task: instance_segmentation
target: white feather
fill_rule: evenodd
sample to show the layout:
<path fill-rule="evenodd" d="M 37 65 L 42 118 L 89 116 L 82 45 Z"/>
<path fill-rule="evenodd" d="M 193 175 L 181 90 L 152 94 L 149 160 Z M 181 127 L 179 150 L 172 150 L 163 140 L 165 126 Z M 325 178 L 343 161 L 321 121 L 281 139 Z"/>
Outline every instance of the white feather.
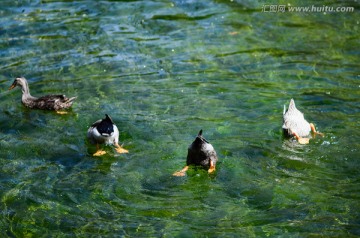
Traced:
<path fill-rule="evenodd" d="M 88 129 L 87 136 L 91 141 L 93 143 L 104 144 L 111 145 L 116 143 L 117 145 L 118 141 L 119 133 L 118 129 L 116 125 L 113 125 L 113 128 L 114 132 L 109 135 L 110 134 L 100 134 L 96 127 L 91 127 Z"/>

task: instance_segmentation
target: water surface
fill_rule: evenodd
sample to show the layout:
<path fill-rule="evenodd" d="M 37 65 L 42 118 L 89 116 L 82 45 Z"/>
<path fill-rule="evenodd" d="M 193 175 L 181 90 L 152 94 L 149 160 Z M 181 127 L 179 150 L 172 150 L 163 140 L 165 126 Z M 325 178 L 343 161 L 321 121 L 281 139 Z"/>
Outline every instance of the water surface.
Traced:
<path fill-rule="evenodd" d="M 353 0 L 337 4 L 326 2 L 330 6 L 354 6 L 354 13 L 268 13 L 260 11 L 265 3 L 260 1 L 64 1 L 2 1 L 0 12 L 0 196 L 0 234 L 4 237 L 75 237 L 102 236 L 147 237 L 312 237 L 355 237 L 360 235 L 359 119 L 360 115 L 359 46 L 359 3 Z M 32 95 L 59 93 L 79 97 L 67 115 L 28 109 L 21 105 L 21 89 L 6 91 L 18 75 L 28 78 Z M 110 114 L 120 129 L 120 141 L 131 153 L 119 156 L 111 147 L 106 148 L 108 154 L 99 158 L 92 157 L 95 148 L 86 142 L 86 129 L 106 113 Z M 283 105 L 288 103 L 294 97 L 298 107 L 325 137 L 317 137 L 305 146 L 283 138 L 281 132 Z M 201 128 L 220 156 L 216 173 L 212 175 L 198 168 L 191 168 L 185 177 L 172 177 L 172 173 L 184 167 L 188 146 Z M 292 6 L 319 5 L 314 1 L 294 1 Z"/>

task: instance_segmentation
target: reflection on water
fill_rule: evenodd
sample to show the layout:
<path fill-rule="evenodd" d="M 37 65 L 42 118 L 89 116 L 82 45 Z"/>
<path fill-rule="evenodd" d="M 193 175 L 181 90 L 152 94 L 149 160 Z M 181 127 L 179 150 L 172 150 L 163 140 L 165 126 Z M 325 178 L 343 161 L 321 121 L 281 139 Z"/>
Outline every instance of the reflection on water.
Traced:
<path fill-rule="evenodd" d="M 359 218 L 359 131 L 359 77 L 358 73 L 359 41 L 357 13 L 327 14 L 284 13 L 274 14 L 261 12 L 262 3 L 243 1 L 212 1 L 205 3 L 193 1 L 78 1 L 44 1 L 24 2 L 2 1 L 0 13 L 0 89 L 0 161 L 1 235 L 5 237 L 40 236 L 86 236 L 90 235 L 144 237 L 239 236 L 308 236 L 314 235 L 347 237 L 360 235 Z M 64 93 L 69 96 L 77 94 L 78 98 L 69 114 L 60 116 L 53 113 L 28 109 L 21 105 L 21 90 L 6 91 L 16 76 L 28 77 L 32 95 Z M 97 159 L 91 156 L 92 147 L 86 141 L 86 128 L 106 113 L 110 114 L 120 129 L 120 140 L 131 153 L 119 155 L 110 147 L 106 147 L 108 154 Z M 281 131 L 283 106 L 293 97 L 306 116 L 326 137 L 316 137 L 305 146 L 283 138 Z M 200 129 L 204 129 L 219 156 L 216 173 L 212 175 L 193 166 L 183 178 L 172 177 L 172 173 L 185 164 L 187 148 Z M 292 5 L 306 5 L 295 0 Z M 358 3 L 347 3 L 358 9 Z"/>

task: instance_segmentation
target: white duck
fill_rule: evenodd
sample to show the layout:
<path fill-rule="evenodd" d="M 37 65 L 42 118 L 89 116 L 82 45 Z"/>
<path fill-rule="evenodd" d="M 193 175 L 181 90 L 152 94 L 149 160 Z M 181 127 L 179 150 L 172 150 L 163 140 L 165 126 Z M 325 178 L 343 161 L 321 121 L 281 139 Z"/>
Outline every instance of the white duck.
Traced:
<path fill-rule="evenodd" d="M 293 99 L 291 99 L 287 110 L 285 105 L 284 104 L 283 119 L 283 124 L 282 128 L 285 135 L 290 137 L 294 136 L 300 144 L 308 144 L 309 142 L 310 132 L 323 136 L 323 134 L 316 131 L 314 124 L 309 122 L 305 120 L 303 113 L 302 113 L 296 108 L 295 103 Z"/>

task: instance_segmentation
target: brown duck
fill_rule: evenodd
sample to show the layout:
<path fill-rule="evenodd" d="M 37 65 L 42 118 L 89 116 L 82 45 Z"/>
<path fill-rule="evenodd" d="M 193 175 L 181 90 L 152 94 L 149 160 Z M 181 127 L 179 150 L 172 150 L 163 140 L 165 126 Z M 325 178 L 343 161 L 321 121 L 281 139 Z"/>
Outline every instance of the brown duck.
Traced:
<path fill-rule="evenodd" d="M 197 136 L 193 142 L 188 148 L 187 160 L 186 165 L 183 169 L 173 174 L 175 176 L 185 176 L 185 172 L 189 169 L 189 165 L 199 165 L 207 169 L 209 174 L 215 171 L 215 168 L 217 160 L 218 160 L 216 152 L 212 145 L 202 136 L 202 131 L 201 129 Z"/>
<path fill-rule="evenodd" d="M 59 110 L 67 109 L 71 107 L 76 97 L 67 98 L 65 95 L 48 95 L 40 97 L 39 98 L 31 96 L 27 80 L 23 77 L 19 77 L 21 78 L 16 78 L 13 83 L 10 87 L 9 90 L 10 90 L 18 86 L 22 88 L 22 103 L 27 107 L 32 109 L 53 110 L 60 114 L 63 114 L 67 112 L 62 112 Z"/>

